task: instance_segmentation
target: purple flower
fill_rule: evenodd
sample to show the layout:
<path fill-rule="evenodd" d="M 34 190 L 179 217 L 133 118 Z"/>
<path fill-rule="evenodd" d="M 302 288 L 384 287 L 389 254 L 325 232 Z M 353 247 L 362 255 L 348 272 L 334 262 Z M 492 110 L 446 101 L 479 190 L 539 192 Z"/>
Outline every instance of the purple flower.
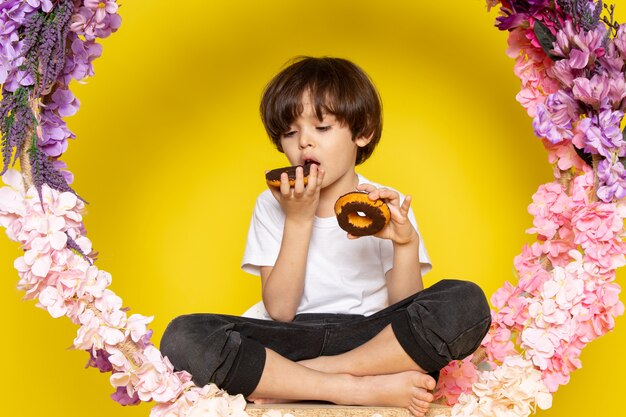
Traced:
<path fill-rule="evenodd" d="M 88 41 L 97 37 L 102 38 L 108 37 L 111 33 L 116 31 L 121 26 L 121 17 L 116 13 L 117 9 L 117 5 L 110 0 L 104 1 L 93 0 L 88 3 L 94 8 L 82 7 L 73 16 L 71 22 L 71 30 L 79 35 L 84 36 Z M 101 4 L 105 7 L 100 7 Z"/>
<path fill-rule="evenodd" d="M 496 26 L 501 30 L 510 30 L 520 26 L 527 22 L 530 17 L 533 17 L 540 13 L 547 7 L 550 5 L 550 0 L 511 0 L 507 1 L 503 0 L 500 10 L 504 15 L 496 18 L 497 23 Z"/>
<path fill-rule="evenodd" d="M 40 6 L 42 10 L 47 13 L 51 11 L 53 7 L 52 1 L 50 0 L 26 0 L 26 1 L 30 6 L 34 8 L 39 8 Z"/>
<path fill-rule="evenodd" d="M 537 107 L 537 114 L 533 121 L 533 126 L 535 134 L 540 138 L 545 138 L 553 144 L 559 143 L 564 140 L 568 140 L 572 138 L 573 134 L 571 131 L 571 122 L 569 127 L 568 125 L 562 126 L 555 122 L 548 108 L 543 104 L 539 104 Z"/>
<path fill-rule="evenodd" d="M 577 101 L 563 90 L 558 90 L 557 92 L 549 95 L 546 101 L 546 105 L 552 116 L 552 120 L 560 126 L 564 128 L 571 128 L 573 119 L 578 121 L 580 113 L 580 107 Z"/>
<path fill-rule="evenodd" d="M 46 105 L 49 110 L 55 110 L 59 116 L 63 117 L 72 116 L 78 111 L 80 104 L 79 100 L 77 99 L 69 89 L 63 89 L 59 88 L 54 91 L 50 97 L 52 101 Z"/>
<path fill-rule="evenodd" d="M 141 402 L 136 391 L 131 398 L 128 394 L 126 387 L 117 387 L 117 390 L 110 396 L 113 400 L 124 406 L 131 405 L 137 405 Z"/>
<path fill-rule="evenodd" d="M 573 135 L 572 128 L 572 121 L 579 119 L 579 107 L 577 102 L 570 96 L 561 89 L 556 93 L 550 94 L 547 99 L 545 105 L 541 104 L 537 107 L 537 115 L 533 121 L 534 130 L 536 135 L 541 138 L 545 138 L 554 144 L 558 143 L 564 140 L 572 139 Z"/>
<path fill-rule="evenodd" d="M 574 84 L 572 91 L 575 98 L 591 106 L 595 109 L 604 109 L 608 108 L 608 98 L 610 86 L 608 77 L 596 74 L 590 79 L 583 77 L 576 78 L 573 82 Z"/>
<path fill-rule="evenodd" d="M 67 86 L 72 79 L 81 80 L 89 76 L 94 76 L 94 71 L 92 61 L 101 56 L 102 50 L 102 46 L 93 40 L 83 41 L 75 33 L 70 32 L 68 39 L 71 49 L 71 53 L 67 56 L 63 73 L 63 81 Z"/>
<path fill-rule="evenodd" d="M 10 0 L 0 3 L 0 18 L 7 20 L 12 20 L 20 26 L 24 24 L 30 17 L 29 14 L 31 14 L 35 9 L 26 2 L 22 0 Z"/>
<path fill-rule="evenodd" d="M 0 17 L 0 71 L 4 72 L 8 74 L 10 67 L 10 62 L 18 56 L 15 45 L 19 40 L 19 36 L 17 31 L 18 27 L 16 23 L 12 21 L 5 21 Z M 0 75 L 0 83 L 5 82 Z"/>
<path fill-rule="evenodd" d="M 603 45 L 606 35 L 606 28 L 602 24 L 592 30 L 588 30 L 581 29 L 576 32 L 571 21 L 567 20 L 562 29 L 556 33 L 556 40 L 554 44 L 554 48 L 551 52 L 554 56 L 564 58 L 571 69 L 580 69 L 589 68 L 595 61 L 598 57 L 602 57 L 605 52 Z"/>
<path fill-rule="evenodd" d="M 140 348 L 144 349 L 148 346 L 152 344 L 150 340 L 153 334 L 153 330 L 149 329 L 137 342 L 137 344 Z"/>
<path fill-rule="evenodd" d="M 91 350 L 87 350 L 90 355 L 90 358 L 85 367 L 94 367 L 99 369 L 101 373 L 114 371 L 112 365 L 108 359 L 110 355 L 105 351 L 101 349 L 97 349 L 95 355 Z"/>
<path fill-rule="evenodd" d="M 66 123 L 57 114 L 45 108 L 41 113 L 41 119 L 40 123 L 41 131 L 39 146 L 46 155 L 53 157 L 57 157 L 66 151 L 68 144 L 67 139 L 76 137 L 67 127 Z"/>
<path fill-rule="evenodd" d="M 621 161 L 616 161 L 613 165 L 609 160 L 605 159 L 598 164 L 598 176 L 600 184 L 597 194 L 600 199 L 605 202 L 610 202 L 615 199 L 621 199 L 626 197 L 626 171 Z"/>
<path fill-rule="evenodd" d="M 95 13 L 95 19 L 98 23 L 104 21 L 107 15 L 115 14 L 117 12 L 118 6 L 114 0 L 84 0 L 84 5 Z"/>
<path fill-rule="evenodd" d="M 599 115 L 585 118 L 581 121 L 579 126 L 584 133 L 585 147 L 585 152 L 597 153 L 607 158 L 611 158 L 611 152 L 624 145 L 623 136 L 620 127 L 620 123 L 625 113 L 618 111 L 604 110 Z"/>
<path fill-rule="evenodd" d="M 30 72 L 22 69 L 16 69 L 19 67 L 25 62 L 25 58 L 20 56 L 11 62 L 11 67 L 12 67 L 7 76 L 5 82 L 3 86 L 4 90 L 11 92 L 15 92 L 18 88 L 30 86 L 34 85 L 35 81 L 33 77 Z"/>

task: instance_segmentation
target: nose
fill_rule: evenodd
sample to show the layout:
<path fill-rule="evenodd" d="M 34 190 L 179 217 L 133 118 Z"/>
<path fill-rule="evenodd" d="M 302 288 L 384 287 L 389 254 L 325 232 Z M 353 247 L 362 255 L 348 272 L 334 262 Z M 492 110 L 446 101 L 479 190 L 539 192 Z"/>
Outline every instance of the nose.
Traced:
<path fill-rule="evenodd" d="M 300 134 L 299 139 L 299 147 L 300 149 L 304 149 L 313 145 L 313 139 L 311 135 L 305 131 L 304 131 Z"/>

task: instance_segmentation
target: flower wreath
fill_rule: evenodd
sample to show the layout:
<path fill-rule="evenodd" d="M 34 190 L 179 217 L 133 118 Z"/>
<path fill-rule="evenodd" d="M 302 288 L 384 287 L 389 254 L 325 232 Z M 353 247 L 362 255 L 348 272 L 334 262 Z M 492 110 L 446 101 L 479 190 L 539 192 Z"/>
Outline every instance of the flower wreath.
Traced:
<path fill-rule="evenodd" d="M 525 246 L 514 262 L 518 277 L 517 285 L 506 283 L 493 296 L 493 323 L 478 352 L 465 360 L 455 361 L 443 369 L 435 397 L 450 407 L 447 413 L 455 416 L 528 415 L 536 408 L 550 408 L 552 393 L 569 381 L 570 372 L 582 366 L 579 357 L 583 346 L 614 328 L 614 318 L 624 312 L 615 278 L 617 268 L 626 265 L 626 244 L 622 241 L 626 208 L 626 132 L 620 130 L 626 107 L 626 26 L 614 22 L 614 7 L 590 0 L 487 0 L 488 8 L 501 5 L 496 27 L 509 31 L 507 54 L 515 60 L 514 72 L 523 82 L 517 99 L 533 119 L 534 130 L 547 149 L 549 162 L 554 165 L 554 181 L 540 186 L 528 210 L 535 217 L 529 233 L 537 234 L 537 242 Z M 54 317 L 68 316 L 79 328 L 72 346 L 90 353 L 88 365 L 111 373 L 110 382 L 117 389 L 111 397 L 123 405 L 155 400 L 151 416 L 246 415 L 244 398 L 232 396 L 213 385 L 195 386 L 187 372 L 178 372 L 150 341 L 149 318 L 138 314 L 128 315 L 120 297 L 110 290 L 111 276 L 94 265 L 95 255 L 82 223 L 83 199 L 70 187 L 72 176 L 60 159 L 73 135 L 62 119 L 77 112 L 79 104 L 67 85 L 93 75 L 93 60 L 103 52 L 96 40 L 108 36 L 119 28 L 121 21 L 116 0 L 4 0 L 0 2 L 0 83 L 2 87 L 0 122 L 5 187 L 0 188 L 0 221 L 10 239 L 20 243 L 25 253 L 14 262 L 20 278 L 18 288 Z M 19 158 L 22 173 L 8 167 Z"/>

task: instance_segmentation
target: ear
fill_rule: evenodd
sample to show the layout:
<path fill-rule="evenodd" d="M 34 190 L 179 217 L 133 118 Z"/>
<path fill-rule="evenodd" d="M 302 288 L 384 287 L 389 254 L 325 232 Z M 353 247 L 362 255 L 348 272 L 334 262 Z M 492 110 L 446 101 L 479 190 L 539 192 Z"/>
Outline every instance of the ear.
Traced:
<path fill-rule="evenodd" d="M 372 139 L 373 135 L 373 131 L 370 135 L 366 136 L 361 136 L 354 139 L 354 143 L 359 147 L 364 147 L 369 144 Z"/>

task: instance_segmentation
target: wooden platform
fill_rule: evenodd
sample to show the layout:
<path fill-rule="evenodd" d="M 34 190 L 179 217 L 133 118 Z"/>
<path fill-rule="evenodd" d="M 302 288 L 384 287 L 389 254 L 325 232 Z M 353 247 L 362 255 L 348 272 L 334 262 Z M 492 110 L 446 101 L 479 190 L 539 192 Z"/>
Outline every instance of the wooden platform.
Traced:
<path fill-rule="evenodd" d="M 383 407 L 345 406 L 316 403 L 293 403 L 289 404 L 269 404 L 261 405 L 249 404 L 245 411 L 252 417 L 262 417 L 263 414 L 271 410 L 277 410 L 284 414 L 288 413 L 296 417 L 371 417 L 376 414 L 385 417 L 410 417 L 408 410 L 403 408 Z M 426 417 L 433 417 L 441 415 L 450 416 L 450 407 L 434 404 L 431 405 Z"/>

